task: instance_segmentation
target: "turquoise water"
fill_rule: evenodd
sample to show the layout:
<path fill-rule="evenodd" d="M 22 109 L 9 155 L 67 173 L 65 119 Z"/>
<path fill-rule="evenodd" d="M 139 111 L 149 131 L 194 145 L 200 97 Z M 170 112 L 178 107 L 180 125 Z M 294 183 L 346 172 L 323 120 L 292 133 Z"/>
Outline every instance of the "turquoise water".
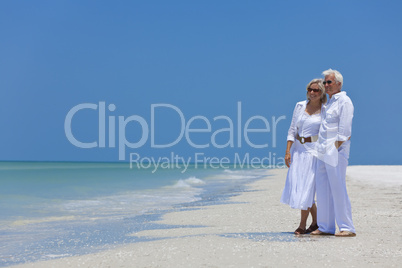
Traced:
<path fill-rule="evenodd" d="M 145 169 L 138 170 L 129 168 L 128 164 L 91 163 L 23 163 L 2 162 L 0 166 L 0 200 L 1 224 L 5 221 L 81 214 L 85 215 L 87 209 L 97 209 L 99 213 L 105 213 L 115 206 L 122 208 L 127 205 L 146 209 L 149 204 L 145 204 L 148 197 L 158 198 L 158 194 L 163 195 L 169 191 L 175 195 L 181 191 L 174 191 L 175 183 L 197 176 L 206 176 L 212 171 L 204 170 L 190 170 L 183 175 L 179 171 L 163 170 L 153 173 Z M 172 199 L 182 197 L 184 201 L 188 201 L 193 195 L 192 191 L 181 192 L 182 196 L 171 196 Z M 191 180 L 186 182 L 191 184 Z M 154 191 L 159 188 L 159 192 Z"/>
<path fill-rule="evenodd" d="M 191 167 L 184 173 L 177 169 L 161 169 L 152 174 L 153 167 L 146 169 L 131 169 L 127 163 L 63 163 L 29 162 L 0 162 L 0 266 L 6 266 L 18 263 L 89 253 L 124 243 L 138 242 L 138 238 L 131 236 L 131 233 L 146 229 L 159 228 L 174 228 L 170 226 L 159 226 L 153 222 L 164 213 L 176 209 L 187 209 L 193 205 L 205 205 L 222 202 L 227 197 L 243 190 L 246 183 L 264 176 L 265 170 L 206 169 Z"/>

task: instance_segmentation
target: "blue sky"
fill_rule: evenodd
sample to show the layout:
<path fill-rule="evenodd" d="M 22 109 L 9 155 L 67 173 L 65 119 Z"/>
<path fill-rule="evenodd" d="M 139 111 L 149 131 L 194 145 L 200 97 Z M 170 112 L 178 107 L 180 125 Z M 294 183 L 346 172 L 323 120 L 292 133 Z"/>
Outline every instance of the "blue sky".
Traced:
<path fill-rule="evenodd" d="M 75 147 L 66 137 L 64 125 L 67 113 L 75 106 L 84 103 L 115 105 L 116 109 L 106 113 L 106 128 L 109 123 L 109 116 L 115 117 L 117 127 L 119 115 L 124 119 L 134 115 L 143 118 L 150 128 L 151 120 L 151 105 L 164 103 L 176 107 L 184 115 L 186 123 L 195 116 L 204 116 L 211 124 L 211 132 L 191 134 L 192 142 L 199 144 L 209 144 L 208 148 L 193 148 L 184 137 L 176 144 L 168 148 L 152 148 L 149 135 L 144 145 L 136 149 L 127 148 L 126 153 L 137 153 L 143 156 L 167 156 L 172 152 L 184 156 L 190 156 L 198 152 L 211 156 L 232 158 L 234 153 L 263 157 L 270 153 L 278 158 L 284 155 L 287 131 L 295 103 L 305 98 L 305 85 L 313 78 L 320 77 L 323 70 L 331 68 L 341 71 L 344 76 L 344 88 L 354 103 L 355 107 L 350 164 L 402 164 L 402 157 L 398 150 L 402 145 L 398 135 L 402 130 L 400 115 L 402 89 L 398 82 L 402 69 L 401 3 L 396 1 L 1 1 L 0 6 L 0 87 L 1 96 L 0 117 L 2 129 L 0 133 L 0 160 L 39 161 L 119 161 L 119 148 L 109 148 L 107 132 L 105 148 L 84 149 Z M 179 136 L 182 126 L 177 112 L 168 108 L 155 109 L 155 137 L 159 143 L 169 143 Z M 87 109 L 76 113 L 72 121 L 72 133 L 81 142 L 98 142 L 98 111 Z M 240 101 L 242 109 L 242 131 L 246 121 L 256 115 L 265 118 L 270 125 L 270 132 L 250 133 L 248 138 L 255 144 L 269 144 L 264 148 L 251 148 L 241 134 L 242 145 L 238 146 L 237 106 Z M 213 120 L 217 116 L 226 116 L 234 122 L 234 147 L 217 148 L 211 144 L 212 132 L 229 126 L 225 120 Z M 127 123 L 125 133 L 128 142 L 139 142 L 143 128 L 138 122 Z M 190 128 L 206 128 L 205 121 L 195 119 Z M 250 128 L 264 128 L 264 121 L 257 119 L 250 123 Z M 226 143 L 230 138 L 228 132 L 218 135 L 220 144 Z M 278 122 L 276 130 L 272 129 L 272 118 L 287 117 Z M 119 133 L 116 129 L 116 145 L 119 140 Z M 276 134 L 276 147 L 272 136 Z"/>

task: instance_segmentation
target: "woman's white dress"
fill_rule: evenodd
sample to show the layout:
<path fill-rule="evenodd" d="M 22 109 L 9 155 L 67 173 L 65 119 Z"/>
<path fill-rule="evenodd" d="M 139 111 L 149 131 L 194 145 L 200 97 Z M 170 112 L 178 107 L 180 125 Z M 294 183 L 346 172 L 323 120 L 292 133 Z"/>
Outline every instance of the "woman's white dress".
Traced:
<path fill-rule="evenodd" d="M 311 142 L 302 144 L 295 138 L 297 133 L 301 137 L 309 137 L 318 135 L 321 122 L 321 114 L 309 115 L 305 110 L 307 101 L 297 102 L 294 112 L 291 125 L 289 129 L 287 141 L 288 140 L 294 141 L 292 148 L 290 169 L 288 171 L 284 190 L 282 194 L 281 201 L 282 203 L 287 204 L 292 208 L 305 210 L 309 208 L 314 204 L 315 188 L 315 175 L 317 159 L 311 152 L 314 148 L 314 143 Z"/>

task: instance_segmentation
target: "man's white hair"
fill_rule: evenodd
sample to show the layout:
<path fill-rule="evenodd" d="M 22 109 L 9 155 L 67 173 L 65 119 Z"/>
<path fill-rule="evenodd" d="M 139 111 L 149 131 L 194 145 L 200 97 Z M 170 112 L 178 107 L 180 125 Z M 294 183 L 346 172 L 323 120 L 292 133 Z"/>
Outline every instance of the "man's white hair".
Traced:
<path fill-rule="evenodd" d="M 339 71 L 335 70 L 334 70 L 330 68 L 330 69 L 323 71 L 322 75 L 325 77 L 326 76 L 332 74 L 334 74 L 336 82 L 340 82 L 342 87 L 343 85 L 343 77 L 341 73 Z"/>

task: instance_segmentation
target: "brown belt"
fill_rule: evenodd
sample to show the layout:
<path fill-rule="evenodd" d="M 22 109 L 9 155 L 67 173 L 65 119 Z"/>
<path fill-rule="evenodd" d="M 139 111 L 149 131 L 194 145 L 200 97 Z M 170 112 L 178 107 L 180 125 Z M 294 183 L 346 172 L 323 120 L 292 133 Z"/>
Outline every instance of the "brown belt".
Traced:
<path fill-rule="evenodd" d="M 318 140 L 318 135 L 309 137 L 300 137 L 297 133 L 296 137 L 297 141 L 298 139 L 300 143 L 303 144 L 307 142 L 314 142 Z"/>

